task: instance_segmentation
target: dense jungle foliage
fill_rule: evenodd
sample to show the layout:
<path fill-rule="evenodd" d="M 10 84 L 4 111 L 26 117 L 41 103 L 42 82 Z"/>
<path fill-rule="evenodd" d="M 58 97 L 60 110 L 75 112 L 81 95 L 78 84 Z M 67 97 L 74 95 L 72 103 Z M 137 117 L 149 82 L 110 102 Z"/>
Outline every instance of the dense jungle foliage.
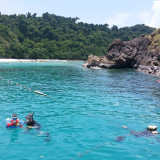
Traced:
<path fill-rule="evenodd" d="M 76 59 L 83 60 L 87 59 L 88 55 L 93 54 L 98 56 L 103 55 L 107 53 L 107 49 L 111 42 L 115 39 L 120 39 L 125 41 L 130 40 L 143 34 L 148 34 L 154 31 L 156 29 L 143 25 L 137 25 L 130 27 L 119 28 L 115 25 L 110 28 L 108 24 L 101 25 L 95 24 L 97 25 L 79 22 L 79 18 L 69 18 L 53 15 L 55 14 L 44 13 L 41 17 L 37 17 L 36 13 L 32 14 L 30 13 L 18 15 L 4 15 L 0 13 L 0 58 L 15 58 L 46 59 L 69 59 L 74 60 Z"/>

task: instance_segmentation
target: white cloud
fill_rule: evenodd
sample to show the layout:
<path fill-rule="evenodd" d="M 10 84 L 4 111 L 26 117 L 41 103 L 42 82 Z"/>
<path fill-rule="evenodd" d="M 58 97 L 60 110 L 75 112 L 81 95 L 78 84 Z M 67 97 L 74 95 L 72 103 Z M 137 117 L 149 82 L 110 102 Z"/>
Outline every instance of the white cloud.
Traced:
<path fill-rule="evenodd" d="M 146 25 L 153 27 L 159 28 L 160 26 L 160 19 L 159 21 L 160 17 L 160 0 L 157 0 L 153 1 L 152 11 L 148 12 L 143 12 L 140 14 L 140 18 L 143 20 Z"/>
<path fill-rule="evenodd" d="M 114 25 L 121 26 L 119 27 L 125 26 L 123 25 L 127 23 L 126 22 L 130 16 L 129 14 L 124 13 L 120 13 L 111 18 L 107 20 L 106 19 L 106 23 L 110 25 L 110 26 Z"/>

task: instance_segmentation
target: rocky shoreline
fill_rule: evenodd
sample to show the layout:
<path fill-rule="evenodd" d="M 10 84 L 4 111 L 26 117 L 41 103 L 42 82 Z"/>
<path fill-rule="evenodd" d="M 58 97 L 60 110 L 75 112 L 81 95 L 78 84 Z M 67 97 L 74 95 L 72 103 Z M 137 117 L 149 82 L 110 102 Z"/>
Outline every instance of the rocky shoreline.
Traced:
<path fill-rule="evenodd" d="M 157 76 L 160 76 L 160 29 L 147 36 L 142 36 L 138 38 L 136 38 L 130 41 L 125 41 L 117 40 L 113 41 L 108 50 L 108 52 L 105 56 L 101 57 L 99 57 L 92 55 L 89 56 L 87 61 L 83 64 L 83 67 L 88 68 L 97 67 L 111 69 L 115 69 L 132 68 L 136 69 L 139 71 L 149 74 Z"/>
<path fill-rule="evenodd" d="M 139 65 L 138 69 L 137 70 L 141 72 L 149 74 L 160 77 L 160 67 L 154 66 L 147 66 Z"/>

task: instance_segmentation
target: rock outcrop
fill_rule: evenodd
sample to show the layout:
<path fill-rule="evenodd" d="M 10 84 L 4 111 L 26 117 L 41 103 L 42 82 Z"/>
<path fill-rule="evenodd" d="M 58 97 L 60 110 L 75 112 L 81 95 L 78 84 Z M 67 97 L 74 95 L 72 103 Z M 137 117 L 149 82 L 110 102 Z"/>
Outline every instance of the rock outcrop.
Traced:
<path fill-rule="evenodd" d="M 96 67 L 107 68 L 112 69 L 112 68 L 116 69 L 129 68 L 133 68 L 138 70 L 139 71 L 158 76 L 160 76 L 160 29 L 147 36 L 142 35 L 144 36 L 138 38 L 132 39 L 134 40 L 124 42 L 124 41 L 119 40 L 115 40 L 110 46 L 106 55 L 102 57 L 99 57 L 92 55 L 89 56 L 87 61 L 83 64 L 83 67 L 89 68 Z"/>

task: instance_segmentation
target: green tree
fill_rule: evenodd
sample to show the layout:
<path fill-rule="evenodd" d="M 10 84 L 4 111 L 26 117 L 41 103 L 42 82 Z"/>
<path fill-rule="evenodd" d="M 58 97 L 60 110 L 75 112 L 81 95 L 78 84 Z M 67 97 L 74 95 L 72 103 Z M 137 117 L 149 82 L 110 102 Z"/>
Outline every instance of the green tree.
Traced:
<path fill-rule="evenodd" d="M 76 21 L 80 19 L 76 17 L 76 18 L 57 16 L 53 14 L 49 14 L 48 12 L 44 13 L 41 17 L 37 17 L 36 13 L 32 14 L 28 12 L 29 13 L 25 14 L 15 15 L 17 14 L 10 15 L 6 15 L 0 14 L 0 57 L 21 58 L 45 58 L 68 59 L 87 59 L 88 55 L 93 54 L 100 56 L 100 55 L 104 55 L 107 53 L 107 49 L 111 42 L 117 38 L 125 41 L 130 40 L 143 34 L 148 34 L 154 31 L 156 29 L 143 25 L 136 25 L 131 27 L 127 27 L 119 28 L 115 25 L 110 29 L 108 24 L 101 25 L 95 24 L 97 25 L 80 22 Z"/>
<path fill-rule="evenodd" d="M 0 43 L 0 56 L 1 58 L 5 57 L 5 51 Z"/>

